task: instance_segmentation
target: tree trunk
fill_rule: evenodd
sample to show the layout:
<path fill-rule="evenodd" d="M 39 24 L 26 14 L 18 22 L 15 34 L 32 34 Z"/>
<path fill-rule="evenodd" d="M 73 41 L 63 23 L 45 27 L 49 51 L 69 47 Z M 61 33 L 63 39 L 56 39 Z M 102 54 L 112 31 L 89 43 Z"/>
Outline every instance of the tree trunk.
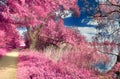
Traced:
<path fill-rule="evenodd" d="M 42 23 L 38 28 L 31 29 L 30 27 L 27 27 L 27 31 L 29 40 L 29 49 L 38 49 L 36 47 L 38 43 L 37 44 L 39 33 L 42 29 L 43 27 Z"/>
<path fill-rule="evenodd" d="M 29 49 L 36 49 L 38 37 L 37 33 L 32 33 L 31 35 L 30 42 Z"/>
<path fill-rule="evenodd" d="M 118 55 L 117 58 L 117 62 L 120 62 L 120 55 Z"/>
<path fill-rule="evenodd" d="M 36 45 L 36 35 L 31 31 L 30 27 L 27 27 L 27 31 L 29 42 L 29 47 L 28 45 L 29 49 L 35 49 Z"/>
<path fill-rule="evenodd" d="M 36 40 L 31 40 L 30 42 L 29 49 L 36 49 Z"/>

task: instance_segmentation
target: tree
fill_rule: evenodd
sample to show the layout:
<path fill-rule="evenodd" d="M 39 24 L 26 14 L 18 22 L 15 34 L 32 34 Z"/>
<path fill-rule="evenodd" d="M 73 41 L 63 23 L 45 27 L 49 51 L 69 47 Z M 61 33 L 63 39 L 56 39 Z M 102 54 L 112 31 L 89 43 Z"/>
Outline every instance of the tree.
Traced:
<path fill-rule="evenodd" d="M 0 48 L 15 48 L 19 47 L 21 38 L 20 37 L 18 34 L 19 34 L 15 28 L 16 27 L 9 25 L 11 24 L 0 23 Z"/>
<path fill-rule="evenodd" d="M 119 49 L 120 45 L 119 47 L 120 40 L 119 42 L 120 36 L 120 12 L 119 7 L 120 9 L 120 1 L 118 0 L 105 0 L 103 1 L 99 1 L 99 5 L 98 5 L 96 13 L 93 17 L 97 20 L 98 26 L 97 25 L 98 32 L 97 37 L 96 35 L 94 42 L 95 40 L 98 44 L 97 45 L 97 50 L 101 52 L 102 53 L 108 54 L 109 57 L 110 55 L 111 60 L 109 60 L 113 62 L 114 61 L 114 64 L 117 64 L 115 63 L 119 61 L 116 59 L 119 59 L 119 53 L 120 51 Z M 104 43 L 107 42 L 109 43 L 105 45 L 104 44 L 100 45 L 100 43 Z M 112 58 L 116 58 L 113 60 L 112 59 Z M 109 49 L 112 51 L 107 50 Z"/>
<path fill-rule="evenodd" d="M 70 10 L 74 11 L 78 16 L 79 14 L 79 9 L 77 5 L 77 0 L 4 0 L 6 1 L 1 1 L 0 4 L 0 27 L 4 26 L 5 25 L 11 25 L 10 26 L 6 26 L 6 27 L 11 28 L 9 27 L 12 26 L 15 28 L 22 27 L 26 27 L 27 30 L 27 34 L 29 42 L 28 47 L 31 49 L 35 49 L 36 45 L 37 47 L 37 42 L 41 40 L 38 39 L 40 39 L 40 35 L 42 34 L 41 32 L 44 27 L 48 27 L 48 28 L 52 26 L 52 27 L 56 26 L 56 24 L 60 22 L 61 26 L 63 25 L 63 21 L 58 21 L 63 19 L 60 18 L 60 16 L 58 20 L 56 16 L 55 17 L 55 12 L 59 11 Z M 7 32 L 6 30 L 5 33 Z M 10 30 L 12 29 L 8 29 Z"/>
<path fill-rule="evenodd" d="M 120 10 L 119 9 L 120 5 L 120 1 L 118 0 L 106 0 L 104 1 L 99 1 L 99 6 L 97 8 L 97 15 L 96 13 L 95 17 L 106 17 L 110 19 L 108 20 L 116 20 L 120 18 Z"/>
<path fill-rule="evenodd" d="M 109 41 L 112 43 L 116 44 L 119 50 L 119 45 L 120 41 L 119 40 L 120 36 L 119 38 L 120 34 L 120 22 L 119 24 L 120 20 L 120 9 L 119 11 L 120 5 L 120 1 L 118 0 L 104 0 L 106 1 L 101 1 L 99 2 L 99 6 L 97 7 L 97 11 L 95 15 L 93 17 L 97 20 L 98 24 L 98 25 L 97 29 L 99 30 L 98 33 L 97 37 L 96 37 L 99 42 L 102 41 L 100 42 Z"/>

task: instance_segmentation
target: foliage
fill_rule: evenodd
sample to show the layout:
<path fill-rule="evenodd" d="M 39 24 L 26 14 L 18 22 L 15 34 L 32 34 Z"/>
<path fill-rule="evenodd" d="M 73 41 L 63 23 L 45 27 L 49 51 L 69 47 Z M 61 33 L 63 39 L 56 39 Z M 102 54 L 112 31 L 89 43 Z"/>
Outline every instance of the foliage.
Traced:
<path fill-rule="evenodd" d="M 108 0 L 104 1 L 99 1 L 99 4 L 97 14 L 94 16 L 98 18 L 96 19 L 102 19 L 104 17 L 110 18 L 108 19 L 111 20 L 119 19 L 120 13 L 119 9 L 120 5 L 120 1 L 118 0 Z"/>
<path fill-rule="evenodd" d="M 120 63 L 118 63 L 120 62 L 116 63 L 115 68 L 114 66 L 115 71 L 119 71 L 120 73 Z"/>
<path fill-rule="evenodd" d="M 7 50 L 2 48 L 0 50 L 0 58 L 6 54 L 7 52 Z"/>
<path fill-rule="evenodd" d="M 60 25 L 58 20 L 63 20 L 59 17 L 61 16 L 57 17 L 56 18 L 55 12 L 60 11 L 69 10 L 73 10 L 78 16 L 79 14 L 79 9 L 76 3 L 77 3 L 77 0 L 5 0 L 7 1 L 2 1 L 0 4 L 0 18 L 1 16 L 0 21 L 1 25 L 0 25 L 1 27 L 6 25 L 10 28 L 10 25 L 11 26 L 16 28 L 21 27 L 26 27 L 27 31 L 27 33 L 26 33 L 29 40 L 28 44 L 26 45 L 30 45 L 28 47 L 32 49 L 35 49 L 37 45 L 37 42 L 41 41 L 40 34 L 41 36 L 41 29 L 42 31 L 43 27 L 47 27 L 46 26 L 50 28 L 56 26 L 56 23 L 58 23 L 60 27 L 61 26 L 63 25 L 63 22 L 60 21 Z M 15 30 L 14 28 L 13 32 Z M 8 29 L 10 30 L 12 29 L 10 29 Z M 54 31 L 53 29 L 52 31 Z"/>
<path fill-rule="evenodd" d="M 46 45 L 50 46 L 48 45 L 51 44 L 58 46 L 56 47 L 60 47 L 60 45 L 65 44 L 67 44 L 69 48 L 69 46 L 77 47 L 78 46 L 79 48 L 80 42 L 86 41 L 84 36 L 81 35 L 74 30 L 73 30 L 69 28 L 63 26 L 65 25 L 62 25 L 62 21 L 57 23 L 60 23 L 55 25 L 57 26 L 51 26 L 43 28 L 42 33 L 41 31 L 41 36 L 39 37 L 43 38 L 43 40 L 46 44 Z"/>
<path fill-rule="evenodd" d="M 59 48 L 61 44 L 65 43 L 66 44 L 75 46 L 80 44 L 79 43 L 79 42 L 85 40 L 84 36 L 83 36 L 79 34 L 75 31 L 66 27 L 64 27 L 63 22 L 64 21 L 60 20 L 55 23 L 54 24 L 54 20 L 50 19 L 52 20 L 49 20 L 49 26 L 43 27 L 43 28 L 39 34 L 39 37 L 37 43 L 38 45 L 35 47 L 39 49 L 39 48 L 43 48 L 48 46 L 53 45 Z M 25 40 L 26 38 L 26 44 L 29 44 L 30 41 L 28 36 L 29 35 L 25 34 L 26 36 Z"/>
<path fill-rule="evenodd" d="M 98 34 L 96 38 L 99 40 L 97 41 L 102 41 L 102 42 L 106 41 L 110 41 L 110 42 L 114 43 L 119 46 L 118 43 L 119 45 L 119 39 L 120 37 L 119 38 L 120 34 L 119 36 L 120 27 L 119 29 L 120 24 L 119 26 L 120 13 L 119 9 L 120 5 L 120 1 L 118 0 L 108 0 L 104 1 L 99 1 L 99 4 L 98 9 L 96 15 L 94 15 L 94 17 L 97 21 L 98 25 L 97 27 L 98 31 Z"/>
<path fill-rule="evenodd" d="M 20 43 L 20 36 L 19 36 L 17 31 L 14 26 L 13 26 L 10 24 L 8 24 L 0 23 L 0 48 L 7 48 L 8 49 L 15 48 L 19 47 Z"/>
<path fill-rule="evenodd" d="M 97 75 L 96 77 L 92 72 L 93 71 L 89 71 L 83 68 L 78 69 L 75 67 L 71 65 L 65 65 L 65 64 L 61 62 L 62 63 L 58 62 L 60 63 L 55 63 L 50 60 L 46 58 L 45 58 L 44 54 L 41 53 L 41 55 L 39 52 L 26 50 L 27 51 L 21 51 L 20 53 L 18 63 L 19 61 L 18 66 L 17 75 L 17 79 L 25 79 L 23 78 L 30 79 L 44 79 L 48 78 L 63 79 L 77 79 L 75 78 L 80 79 L 97 79 Z"/>
<path fill-rule="evenodd" d="M 74 11 L 78 16 L 80 14 L 79 9 L 77 5 L 77 0 L 6 0 L 0 2 L 0 47 L 7 48 L 15 48 L 19 47 L 21 40 L 17 30 L 16 29 L 20 27 L 26 27 L 27 31 L 25 34 L 25 38 L 26 46 L 27 47 L 31 49 L 42 49 L 48 46 L 53 45 L 57 47 L 58 48 L 60 48 L 62 44 L 66 44 L 66 46 L 70 46 L 72 48 L 67 51 L 62 52 L 62 54 L 61 59 L 59 56 L 58 58 L 59 62 L 54 62 L 48 59 L 44 56 L 43 51 L 38 52 L 26 50 L 27 51 L 21 51 L 20 54 L 18 62 L 18 71 L 17 75 L 18 79 L 25 79 L 23 78 L 30 79 L 34 79 L 32 78 L 39 79 L 52 78 L 59 79 L 57 78 L 64 79 L 97 79 L 96 75 L 94 74 L 92 70 L 88 70 L 86 69 L 90 69 L 95 66 L 93 65 L 100 61 L 101 57 L 103 57 L 103 60 L 107 60 L 107 58 L 105 54 L 98 54 L 98 49 L 102 49 L 104 52 L 109 51 L 111 52 L 113 46 L 107 50 L 104 49 L 108 48 L 105 46 L 109 44 L 109 42 L 97 43 L 97 45 L 90 44 L 86 42 L 85 38 L 81 35 L 74 31 L 65 27 L 64 28 L 63 21 L 60 14 L 58 17 L 55 13 L 61 11 L 59 12 L 64 12 L 64 10 L 70 10 Z M 106 15 L 107 13 L 113 17 L 115 10 L 115 14 L 117 11 L 117 16 L 120 13 L 118 8 L 113 8 L 115 7 L 119 7 L 119 3 L 114 2 L 114 0 L 110 0 L 113 2 L 108 1 L 104 6 L 104 4 L 100 4 L 99 9 L 102 14 L 102 16 L 98 13 L 93 17 L 107 17 L 103 15 Z M 58 51 L 52 50 L 54 51 L 50 53 L 53 55 L 56 52 L 60 53 Z M 120 67 L 115 65 L 116 69 Z M 102 20 L 98 18 L 94 18 L 98 20 Z M 95 48 L 91 46 L 96 46 L 96 50 Z M 112 12 L 114 13 L 109 13 Z"/>
<path fill-rule="evenodd" d="M 89 69 L 96 70 L 95 68 L 95 64 L 96 64 L 100 62 L 104 62 L 106 64 L 109 59 L 108 58 L 106 54 L 100 53 L 95 49 L 93 49 L 95 48 L 91 46 L 93 45 L 85 42 L 82 42 L 79 46 L 79 48 L 76 48 L 75 50 L 75 48 L 71 50 L 67 51 L 64 52 L 62 61 L 66 63 L 69 63 L 74 65 L 78 67 L 79 68 L 85 68 Z"/>

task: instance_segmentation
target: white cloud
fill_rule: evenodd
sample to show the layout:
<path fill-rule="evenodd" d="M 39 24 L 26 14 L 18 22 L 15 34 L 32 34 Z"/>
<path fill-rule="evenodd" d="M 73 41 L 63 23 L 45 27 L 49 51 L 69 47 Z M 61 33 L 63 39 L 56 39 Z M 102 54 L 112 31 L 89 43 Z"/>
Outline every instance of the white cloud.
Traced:
<path fill-rule="evenodd" d="M 95 0 L 100 2 L 103 3 L 107 1 L 108 0 Z"/>
<path fill-rule="evenodd" d="M 80 33 L 85 36 L 88 41 L 92 41 L 92 37 L 96 35 L 94 34 L 97 34 L 97 30 L 95 28 L 91 27 L 78 27 L 78 30 L 80 30 Z"/>
<path fill-rule="evenodd" d="M 55 12 L 56 16 L 60 16 L 64 19 L 65 18 L 71 17 L 73 13 L 72 11 L 64 10 L 63 12 L 59 11 Z"/>
<path fill-rule="evenodd" d="M 86 24 L 91 25 L 98 25 L 97 20 L 91 20 Z"/>
<path fill-rule="evenodd" d="M 96 35 L 97 33 L 97 32 L 96 28 L 92 27 L 69 27 L 71 28 L 79 30 L 80 33 L 86 37 L 87 41 L 91 41 L 90 42 L 92 41 L 92 37 Z"/>

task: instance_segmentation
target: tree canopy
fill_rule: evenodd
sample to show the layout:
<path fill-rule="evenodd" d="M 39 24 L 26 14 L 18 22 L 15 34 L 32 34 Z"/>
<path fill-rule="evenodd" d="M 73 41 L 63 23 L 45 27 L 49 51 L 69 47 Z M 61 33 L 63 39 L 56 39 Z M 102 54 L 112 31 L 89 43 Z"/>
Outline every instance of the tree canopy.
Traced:
<path fill-rule="evenodd" d="M 75 12 L 75 14 L 79 15 L 79 7 L 77 5 L 77 0 L 5 0 L 0 2 L 0 29 L 2 34 L 3 30 L 6 34 L 8 31 L 12 31 L 12 32 L 8 33 L 13 35 L 10 36 L 14 36 L 11 38 L 14 42 L 19 39 L 14 35 L 17 34 L 16 35 L 20 36 L 15 32 L 17 32 L 16 28 L 21 27 L 26 27 L 27 31 L 26 35 L 29 42 L 28 47 L 31 48 L 31 49 L 36 47 L 38 40 L 40 41 L 40 35 L 42 34 L 41 31 L 44 27 L 49 28 L 49 30 L 54 28 L 52 27 L 63 27 L 63 22 L 61 17 L 59 16 L 56 17 L 55 12 L 59 11 L 63 12 L 61 11 L 67 10 L 71 10 Z M 1 40 L 4 38 L 4 35 L 2 35 Z M 7 37 L 9 40 L 10 38 L 11 37 Z M 3 27 L 5 27 L 4 30 L 3 29 L 2 31 Z M 13 34 L 11 33 L 14 32 L 15 34 Z M 3 43 L 3 41 L 0 42 L 1 43 Z M 47 32 L 49 32 L 48 29 Z M 52 31 L 50 32 L 54 31 L 53 29 Z M 55 25 L 58 24 L 60 25 Z M 5 29 L 8 28 L 10 29 Z M 8 41 L 7 39 L 6 41 Z"/>

